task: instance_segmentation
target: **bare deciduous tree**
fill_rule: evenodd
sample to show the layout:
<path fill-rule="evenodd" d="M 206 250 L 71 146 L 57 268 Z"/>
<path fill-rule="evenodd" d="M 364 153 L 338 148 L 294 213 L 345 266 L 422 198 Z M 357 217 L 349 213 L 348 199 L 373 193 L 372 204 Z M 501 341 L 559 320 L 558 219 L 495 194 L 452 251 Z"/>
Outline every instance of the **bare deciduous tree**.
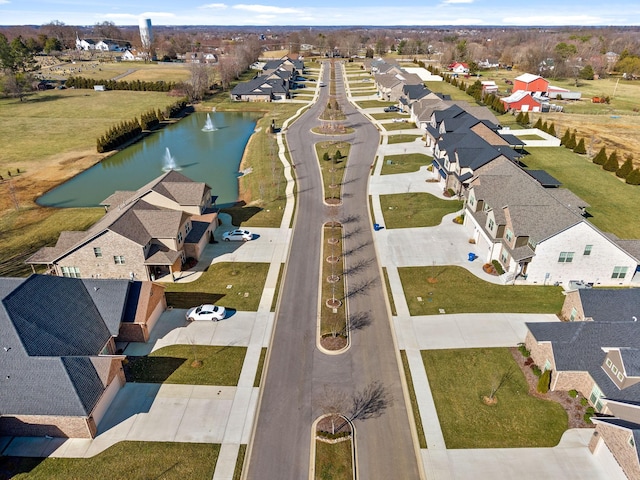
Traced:
<path fill-rule="evenodd" d="M 492 383 L 490 392 L 487 398 L 490 400 L 493 400 L 498 391 L 508 382 L 513 378 L 514 374 L 514 370 L 511 366 L 507 371 L 504 372 L 500 375 L 496 375 Z"/>

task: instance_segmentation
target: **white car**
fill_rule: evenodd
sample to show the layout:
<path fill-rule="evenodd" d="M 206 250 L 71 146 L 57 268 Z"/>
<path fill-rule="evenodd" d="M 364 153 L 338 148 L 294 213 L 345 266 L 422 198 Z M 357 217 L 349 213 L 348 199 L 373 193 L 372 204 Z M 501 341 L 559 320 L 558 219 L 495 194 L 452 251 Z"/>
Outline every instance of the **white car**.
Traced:
<path fill-rule="evenodd" d="M 253 236 L 251 232 L 241 229 L 236 229 L 236 230 L 225 232 L 222 237 L 224 241 L 247 241 L 252 240 Z"/>
<path fill-rule="evenodd" d="M 323 82 L 319 82 L 318 85 L 320 87 L 324 87 L 325 85 L 325 83 Z"/>
<path fill-rule="evenodd" d="M 192 308 L 187 311 L 186 316 L 187 321 L 217 321 L 225 319 L 225 307 L 217 306 L 209 304 L 205 304 L 197 307 Z"/>

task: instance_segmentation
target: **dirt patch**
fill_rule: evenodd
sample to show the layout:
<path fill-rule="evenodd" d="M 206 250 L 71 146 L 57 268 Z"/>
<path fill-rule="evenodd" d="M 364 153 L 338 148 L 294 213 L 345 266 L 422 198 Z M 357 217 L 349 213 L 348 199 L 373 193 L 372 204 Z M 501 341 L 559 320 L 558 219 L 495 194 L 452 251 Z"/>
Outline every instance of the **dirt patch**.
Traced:
<path fill-rule="evenodd" d="M 560 404 L 566 410 L 568 417 L 568 428 L 594 428 L 593 424 L 584 422 L 584 416 L 587 407 L 583 406 L 580 402 L 580 394 L 575 398 L 570 397 L 567 391 L 550 391 L 546 394 L 542 394 L 537 391 L 538 378 L 533 372 L 530 366 L 525 365 L 526 358 L 522 355 L 518 349 L 514 347 L 509 349 L 514 359 L 522 371 L 527 381 L 529 388 L 529 394 L 538 398 L 553 401 Z"/>
<path fill-rule="evenodd" d="M 347 347 L 347 338 L 343 336 L 335 336 L 329 335 L 321 338 L 320 345 L 327 350 L 333 351 L 337 351 Z"/>
<path fill-rule="evenodd" d="M 318 422 L 316 430 L 320 432 L 335 433 L 351 433 L 351 427 L 347 421 L 343 417 L 339 415 L 329 415 L 324 417 Z"/>

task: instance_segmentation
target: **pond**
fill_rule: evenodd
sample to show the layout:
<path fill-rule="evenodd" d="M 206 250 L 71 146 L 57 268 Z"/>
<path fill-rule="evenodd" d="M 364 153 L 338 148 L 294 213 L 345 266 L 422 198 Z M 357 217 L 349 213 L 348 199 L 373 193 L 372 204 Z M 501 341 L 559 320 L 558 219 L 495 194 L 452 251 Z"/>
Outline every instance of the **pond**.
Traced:
<path fill-rule="evenodd" d="M 217 206 L 232 203 L 238 200 L 238 170 L 247 143 L 254 130 L 259 114 L 247 112 L 214 112 L 191 114 L 178 122 L 152 133 L 137 143 L 106 159 L 40 197 L 37 201 L 38 205 L 54 207 L 94 207 L 117 190 L 135 190 L 161 175 L 169 168 L 174 168 L 195 181 L 204 182 L 211 186 L 213 195 L 218 196 Z"/>

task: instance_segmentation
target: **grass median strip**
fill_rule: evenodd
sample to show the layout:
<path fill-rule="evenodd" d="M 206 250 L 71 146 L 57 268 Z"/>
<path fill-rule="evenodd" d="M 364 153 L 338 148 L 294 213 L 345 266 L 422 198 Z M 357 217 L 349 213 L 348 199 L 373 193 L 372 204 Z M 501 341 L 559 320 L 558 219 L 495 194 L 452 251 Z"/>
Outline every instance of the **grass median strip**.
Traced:
<path fill-rule="evenodd" d="M 562 287 L 552 286 L 508 285 L 497 285 L 480 279 L 462 267 L 454 266 L 424 266 L 420 267 L 402 267 L 398 270 L 411 316 L 439 314 L 439 309 L 444 309 L 447 314 L 458 313 L 545 313 L 554 314 L 560 312 L 564 298 Z M 419 297 L 424 301 L 419 301 Z"/>
<path fill-rule="evenodd" d="M 426 227 L 439 225 L 445 215 L 459 211 L 463 205 L 462 201 L 454 200 L 446 200 L 438 198 L 430 194 L 421 192 L 409 193 L 386 195 L 380 195 L 380 202 L 386 228 L 390 229 L 397 228 Z"/>
<path fill-rule="evenodd" d="M 528 395 L 528 385 L 521 371 L 507 348 L 474 349 L 429 350 L 421 352 L 447 448 L 504 448 L 549 447 L 557 445 L 568 424 L 566 410 L 557 403 Z M 497 403 L 487 406 L 483 401 L 483 396 L 487 396 L 501 376 L 510 371 L 514 374 L 496 393 Z"/>
<path fill-rule="evenodd" d="M 195 385 L 236 386 L 238 381 L 246 353 L 246 347 L 213 346 L 192 344 L 194 345 L 173 345 L 162 348 L 142 357 L 127 357 L 128 362 L 125 368 L 127 381 L 145 383 L 165 383 L 170 384 Z"/>
<path fill-rule="evenodd" d="M 341 197 L 341 189 L 344 173 L 350 150 L 351 145 L 347 142 L 339 141 L 324 141 L 316 144 L 315 146 L 323 181 L 325 201 L 337 202 Z"/>
<path fill-rule="evenodd" d="M 401 350 L 400 352 L 405 376 L 409 393 L 410 401 L 412 407 L 413 415 L 419 442 L 419 447 L 422 449 L 427 449 L 427 444 L 426 439 L 418 405 L 410 369 L 405 350 Z"/>
<path fill-rule="evenodd" d="M 10 457 L 0 456 L 0 472 L 15 480 L 93 480 L 103 474 L 114 479 L 137 479 L 141 478 L 171 480 L 210 480 L 213 476 L 220 450 L 220 444 L 169 442 L 151 442 L 123 441 L 90 458 L 58 458 Z"/>
<path fill-rule="evenodd" d="M 351 440 L 342 441 L 337 443 L 328 443 L 320 440 L 316 440 L 315 471 L 315 480 L 353 480 L 352 449 L 352 444 Z"/>

